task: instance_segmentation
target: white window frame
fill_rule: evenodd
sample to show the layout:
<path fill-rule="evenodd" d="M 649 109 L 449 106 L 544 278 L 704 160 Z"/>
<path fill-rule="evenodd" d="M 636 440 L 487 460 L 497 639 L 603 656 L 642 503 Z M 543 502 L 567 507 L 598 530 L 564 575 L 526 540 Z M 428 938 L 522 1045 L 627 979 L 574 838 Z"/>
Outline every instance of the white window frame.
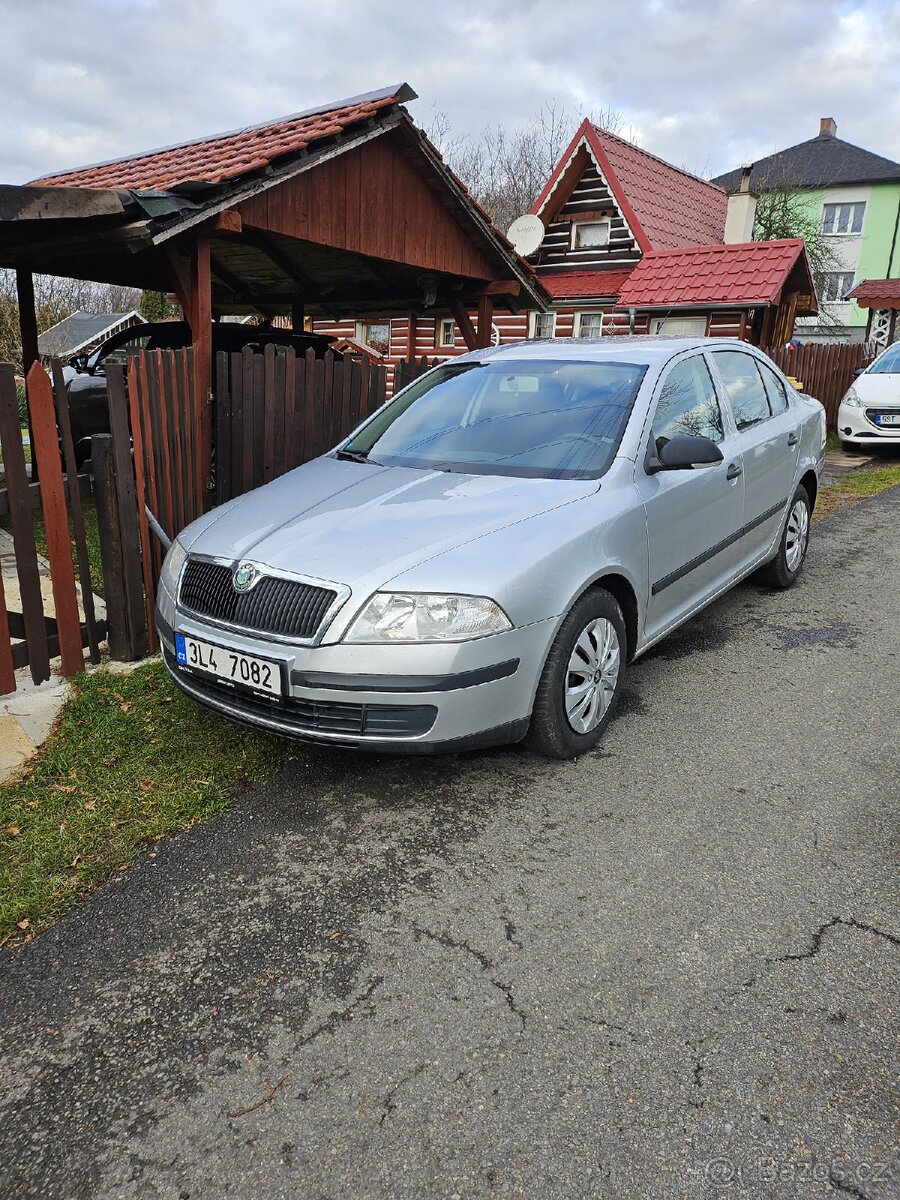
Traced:
<path fill-rule="evenodd" d="M 833 201 L 823 202 L 821 224 L 821 231 L 823 235 L 831 237 L 862 237 L 865 219 L 866 201 L 862 200 L 845 201 L 837 200 Z M 855 231 L 851 228 L 841 231 L 835 228 L 826 229 L 826 215 L 828 209 L 834 209 L 834 218 L 832 226 L 836 223 L 838 212 L 843 206 L 851 209 L 851 219 L 847 224 L 853 226 L 854 209 L 862 209 L 859 231 Z"/>
<path fill-rule="evenodd" d="M 390 351 L 390 347 L 392 331 L 392 323 L 390 319 L 385 320 L 357 321 L 355 324 L 355 339 L 378 353 L 383 353 L 386 357 Z M 383 352 L 378 350 L 367 341 L 367 328 L 371 325 L 386 325 L 388 332 L 387 347 Z"/>
<path fill-rule="evenodd" d="M 846 293 L 853 289 L 855 282 L 855 272 L 852 270 L 838 270 L 825 273 L 825 284 L 823 287 L 823 294 L 821 298 L 822 303 L 833 305 L 834 304 L 847 304 L 852 303 L 846 297 Z M 843 278 L 849 278 L 849 284 L 838 291 L 843 291 L 843 295 L 832 298 L 827 294 L 827 286 L 828 282 L 832 277 Z"/>
<path fill-rule="evenodd" d="M 456 342 L 456 325 L 453 318 L 441 318 L 438 322 L 438 332 L 436 344 L 437 348 L 451 348 L 455 346 Z M 448 334 L 448 326 L 449 328 L 449 337 Z"/>
<path fill-rule="evenodd" d="M 670 336 L 703 337 L 707 335 L 708 318 L 698 314 L 697 316 L 664 317 L 651 317 L 650 330 L 652 335 Z M 689 323 L 696 325 L 702 325 L 702 329 L 698 332 L 694 330 L 688 330 L 684 327 Z M 666 325 L 670 326 L 669 330 L 664 329 Z"/>
<path fill-rule="evenodd" d="M 581 221 L 575 220 L 571 221 L 570 242 L 570 249 L 585 252 L 593 250 L 602 250 L 609 247 L 611 234 L 611 219 L 606 217 Z M 598 225 L 605 225 L 607 234 L 606 241 L 600 245 L 583 247 L 578 245 L 578 237 L 577 230 L 581 227 L 595 226 Z"/>
<path fill-rule="evenodd" d="M 556 333 L 557 314 L 554 310 L 546 313 L 539 313 L 533 310 L 530 315 L 530 322 L 528 335 L 530 339 L 543 338 L 555 339 Z M 545 319 L 549 318 L 551 322 L 551 332 L 548 334 L 543 334 L 539 335 L 537 331 L 539 319 Z"/>
<path fill-rule="evenodd" d="M 589 318 L 600 317 L 600 328 L 598 336 L 603 336 L 605 323 L 604 318 L 606 314 L 601 310 L 575 311 L 573 325 L 573 336 L 577 338 L 585 336 L 582 332 L 582 323 L 585 318 Z"/>

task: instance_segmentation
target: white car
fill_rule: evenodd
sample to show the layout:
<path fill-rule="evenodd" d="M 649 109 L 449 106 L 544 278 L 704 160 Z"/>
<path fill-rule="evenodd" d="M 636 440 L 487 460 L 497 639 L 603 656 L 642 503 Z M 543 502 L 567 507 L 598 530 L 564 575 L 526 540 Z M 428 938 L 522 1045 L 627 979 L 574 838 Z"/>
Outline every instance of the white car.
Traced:
<path fill-rule="evenodd" d="M 837 425 L 839 438 L 844 445 L 855 447 L 880 444 L 900 444 L 900 343 L 895 343 L 884 351 L 870 366 L 857 377 L 843 398 L 839 408 Z"/>

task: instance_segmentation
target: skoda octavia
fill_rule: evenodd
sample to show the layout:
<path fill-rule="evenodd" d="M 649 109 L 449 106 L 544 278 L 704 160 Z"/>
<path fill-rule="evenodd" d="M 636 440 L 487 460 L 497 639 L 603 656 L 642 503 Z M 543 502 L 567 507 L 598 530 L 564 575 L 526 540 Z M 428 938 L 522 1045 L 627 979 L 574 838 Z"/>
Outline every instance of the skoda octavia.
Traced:
<path fill-rule="evenodd" d="M 382 751 L 433 752 L 520 741 L 546 755 L 569 758 L 594 748 L 615 710 L 628 663 L 749 573 L 762 569 L 768 582 L 783 588 L 795 582 L 804 560 L 825 440 L 824 412 L 818 402 L 795 392 L 765 356 L 746 344 L 718 339 L 615 338 L 594 342 L 553 340 L 478 351 L 434 368 L 394 397 L 335 450 L 207 514 L 179 534 L 166 559 L 158 592 L 157 622 L 168 670 L 187 695 L 232 718 L 300 739 Z"/>

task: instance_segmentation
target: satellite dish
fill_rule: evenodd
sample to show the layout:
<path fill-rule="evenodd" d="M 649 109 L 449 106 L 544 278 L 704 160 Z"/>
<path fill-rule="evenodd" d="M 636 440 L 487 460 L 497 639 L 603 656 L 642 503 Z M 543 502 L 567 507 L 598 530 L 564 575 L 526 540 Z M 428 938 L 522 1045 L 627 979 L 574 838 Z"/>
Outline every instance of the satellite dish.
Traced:
<path fill-rule="evenodd" d="M 527 214 L 514 219 L 507 232 L 507 237 L 517 252 L 524 257 L 534 253 L 540 246 L 545 234 L 545 226 L 539 217 Z"/>

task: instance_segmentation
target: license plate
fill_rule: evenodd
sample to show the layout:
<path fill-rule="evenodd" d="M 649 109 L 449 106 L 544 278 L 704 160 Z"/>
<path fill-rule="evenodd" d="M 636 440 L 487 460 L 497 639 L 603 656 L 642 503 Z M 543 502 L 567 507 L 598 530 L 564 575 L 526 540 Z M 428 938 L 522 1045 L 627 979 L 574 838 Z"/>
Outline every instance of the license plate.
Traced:
<path fill-rule="evenodd" d="M 900 425 L 900 413 L 890 414 L 883 413 L 881 414 L 876 414 L 875 420 L 878 425 Z"/>
<path fill-rule="evenodd" d="M 179 664 L 213 677 L 232 685 L 277 696 L 282 696 L 282 677 L 279 665 L 268 660 L 238 652 L 176 632 L 175 637 L 176 658 Z"/>

